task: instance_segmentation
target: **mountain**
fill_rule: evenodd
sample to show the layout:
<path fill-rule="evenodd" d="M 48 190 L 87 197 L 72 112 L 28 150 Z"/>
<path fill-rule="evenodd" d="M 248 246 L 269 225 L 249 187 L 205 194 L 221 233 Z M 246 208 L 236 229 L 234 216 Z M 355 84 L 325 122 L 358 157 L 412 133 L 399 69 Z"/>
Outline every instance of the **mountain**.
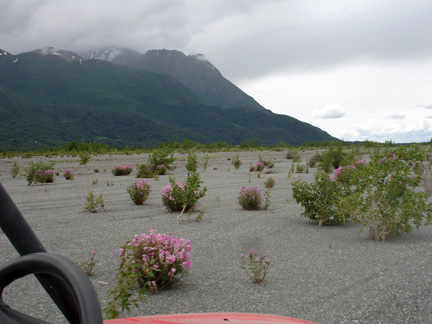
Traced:
<path fill-rule="evenodd" d="M 133 68 L 143 69 L 148 71 L 172 76 L 186 87 L 191 90 L 203 100 L 206 104 L 223 108 L 234 108 L 243 107 L 258 111 L 266 110 L 260 104 L 232 83 L 223 77 L 219 70 L 208 61 L 203 54 L 187 55 L 177 50 L 151 50 L 142 55 L 133 51 L 116 47 L 108 47 L 106 48 L 79 53 L 84 59 L 97 59 L 106 60 L 112 63 L 123 65 Z"/>
<path fill-rule="evenodd" d="M 186 139 L 203 143 L 215 142 L 220 140 L 235 144 L 248 140 L 253 140 L 266 145 L 281 143 L 300 144 L 304 142 L 337 140 L 322 130 L 288 116 L 274 114 L 270 111 L 265 109 L 260 110 L 242 107 L 228 109 L 209 105 L 200 97 L 172 76 L 143 70 L 96 59 L 88 59 L 76 53 L 51 49 L 45 49 L 14 55 L 0 49 L 0 150 L 35 149 L 58 145 L 71 141 L 98 141 L 118 146 L 134 145 L 139 146 L 150 146 L 167 141 L 182 141 Z"/>

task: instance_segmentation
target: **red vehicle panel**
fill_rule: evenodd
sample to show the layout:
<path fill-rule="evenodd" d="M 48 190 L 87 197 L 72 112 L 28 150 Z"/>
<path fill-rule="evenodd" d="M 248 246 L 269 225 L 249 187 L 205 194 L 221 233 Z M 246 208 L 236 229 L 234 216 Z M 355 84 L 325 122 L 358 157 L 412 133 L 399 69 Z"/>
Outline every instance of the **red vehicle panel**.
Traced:
<path fill-rule="evenodd" d="M 274 323 L 297 324 L 318 324 L 313 322 L 287 317 L 273 315 L 242 313 L 193 313 L 189 314 L 159 315 L 151 316 L 117 319 L 104 321 L 104 324 L 185 324 L 216 324 L 220 323 L 235 324 L 267 324 Z"/>

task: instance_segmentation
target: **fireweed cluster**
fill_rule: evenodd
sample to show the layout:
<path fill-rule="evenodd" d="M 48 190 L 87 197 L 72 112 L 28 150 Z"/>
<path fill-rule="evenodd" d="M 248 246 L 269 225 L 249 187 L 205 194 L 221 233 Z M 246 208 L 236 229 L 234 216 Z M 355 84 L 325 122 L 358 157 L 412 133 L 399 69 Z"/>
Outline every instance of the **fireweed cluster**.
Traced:
<path fill-rule="evenodd" d="M 82 262 L 78 263 L 78 267 L 79 265 L 88 277 L 92 276 L 94 272 L 94 267 L 95 267 L 97 263 L 95 260 L 96 251 L 94 250 L 92 250 L 88 259 Z"/>
<path fill-rule="evenodd" d="M 111 171 L 114 176 L 121 176 L 128 175 L 133 171 L 133 167 L 128 165 L 117 165 L 116 167 L 112 168 L 112 170 Z"/>
<path fill-rule="evenodd" d="M 119 258 L 120 264 L 116 276 L 116 285 L 109 292 L 110 300 L 105 311 L 107 314 L 108 318 L 117 318 L 120 314 L 120 312 L 125 310 L 129 311 L 131 306 L 139 307 L 138 302 L 145 300 L 145 295 L 148 291 L 153 292 L 164 288 L 177 282 L 186 274 L 190 271 L 191 265 L 191 260 L 190 256 L 192 249 L 190 241 L 179 238 L 175 238 L 172 234 L 166 235 L 161 234 L 153 229 L 147 234 L 136 235 L 132 240 L 127 242 L 123 247 L 119 249 Z"/>
<path fill-rule="evenodd" d="M 274 166 L 274 162 L 271 160 L 262 159 L 260 155 L 259 160 L 256 164 L 252 164 L 251 162 L 249 169 L 250 172 L 256 171 L 260 172 L 264 171 L 265 168 L 270 169 L 272 169 Z"/>
<path fill-rule="evenodd" d="M 240 165 L 241 167 L 242 162 L 239 157 L 239 155 L 235 155 L 237 156 L 232 160 L 232 163 L 235 168 L 235 169 L 239 169 Z"/>
<path fill-rule="evenodd" d="M 270 205 L 270 192 L 267 190 L 265 193 L 265 198 L 263 198 L 261 194 L 261 190 L 256 187 L 248 187 L 250 188 L 243 187 L 240 192 L 238 197 L 238 201 L 240 205 L 243 209 L 250 210 L 267 209 Z"/>
<path fill-rule="evenodd" d="M 298 180 L 293 182 L 293 198 L 305 208 L 303 215 L 321 223 L 327 221 L 338 223 L 349 220 L 362 225 L 368 229 L 375 240 L 384 241 L 387 236 L 411 232 L 414 228 L 432 223 L 432 203 L 427 204 L 428 193 L 415 190 L 420 185 L 421 175 L 413 173 L 413 167 L 417 158 L 416 153 L 402 149 L 398 149 L 393 153 L 385 155 L 375 154 L 369 163 L 361 160 L 356 161 L 351 164 L 337 168 L 334 177 L 330 177 L 323 172 L 317 172 L 314 183 L 309 184 Z"/>
<path fill-rule="evenodd" d="M 54 171 L 52 170 L 37 170 L 35 174 L 35 178 L 34 182 L 37 183 L 50 183 L 54 182 Z"/>
<path fill-rule="evenodd" d="M 176 211 L 186 211 L 193 210 L 195 206 L 199 199 L 205 196 L 205 192 L 208 191 L 206 187 L 201 188 L 201 184 L 202 182 L 198 173 L 194 172 L 188 174 L 186 181 L 184 184 L 175 181 L 175 178 L 171 177 L 169 179 L 169 184 L 161 190 L 161 196 L 162 202 L 166 209 L 171 212 Z"/>
<path fill-rule="evenodd" d="M 44 163 L 41 161 L 36 162 L 32 161 L 31 161 L 25 171 L 25 176 L 29 186 L 33 183 L 46 183 L 53 182 L 54 180 L 54 173 L 52 170 L 54 166 L 54 163 Z"/>
<path fill-rule="evenodd" d="M 151 189 L 151 184 L 145 180 L 138 180 L 138 179 L 127 188 L 127 192 L 128 192 L 132 201 L 137 205 L 142 205 L 147 199 L 150 193 Z"/>
<path fill-rule="evenodd" d="M 67 180 L 72 180 L 74 179 L 74 175 L 72 171 L 68 169 L 66 169 L 63 173 L 64 178 Z"/>

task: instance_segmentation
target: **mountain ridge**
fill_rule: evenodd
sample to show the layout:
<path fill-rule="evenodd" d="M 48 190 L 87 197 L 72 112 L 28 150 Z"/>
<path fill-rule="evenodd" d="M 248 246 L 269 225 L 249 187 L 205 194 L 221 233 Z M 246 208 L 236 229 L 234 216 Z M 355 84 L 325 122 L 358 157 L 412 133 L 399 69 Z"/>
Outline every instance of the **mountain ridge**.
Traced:
<path fill-rule="evenodd" d="M 272 145 L 281 142 L 300 144 L 304 142 L 337 140 L 318 128 L 288 116 L 274 114 L 270 111 L 265 109 L 259 111 L 243 107 L 227 109 L 207 104 L 203 99 L 172 76 L 94 59 L 88 60 L 74 52 L 51 49 L 45 52 L 38 50 L 14 55 L 0 49 L 0 113 L 4 116 L 0 121 L 0 150 L 27 149 L 35 149 L 64 144 L 69 141 L 98 141 L 118 146 L 134 145 L 139 146 L 152 146 L 165 141 L 181 141 L 187 139 L 202 143 L 216 142 L 221 140 L 235 145 L 247 140 L 254 140 L 261 144 Z"/>
<path fill-rule="evenodd" d="M 203 99 L 208 105 L 217 106 L 229 109 L 229 108 L 246 107 L 255 110 L 264 110 L 264 108 L 250 96 L 246 94 L 240 89 L 228 80 L 224 78 L 222 74 L 212 63 L 207 60 L 203 54 L 194 54 L 186 55 L 180 51 L 163 49 L 155 50 L 150 50 L 143 54 L 133 51 L 116 47 L 102 48 L 104 49 L 85 51 L 79 53 L 84 58 L 94 58 L 107 60 L 115 64 L 125 65 L 130 67 L 173 76 L 184 85 Z"/>

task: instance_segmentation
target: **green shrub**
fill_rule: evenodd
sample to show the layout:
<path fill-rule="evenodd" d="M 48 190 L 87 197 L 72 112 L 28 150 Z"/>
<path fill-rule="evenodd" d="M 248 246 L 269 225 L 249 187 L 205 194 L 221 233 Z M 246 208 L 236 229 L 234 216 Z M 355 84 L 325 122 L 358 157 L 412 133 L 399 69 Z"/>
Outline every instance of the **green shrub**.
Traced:
<path fill-rule="evenodd" d="M 355 155 L 344 152 L 341 146 L 338 146 L 336 149 L 332 147 L 325 151 L 321 153 L 317 153 L 313 158 L 318 164 L 318 169 L 326 173 L 331 173 L 335 169 L 339 168 L 342 165 L 346 165 L 351 164 L 355 159 Z"/>
<path fill-rule="evenodd" d="M 139 178 L 153 178 L 156 174 L 156 170 L 150 164 L 146 163 L 142 164 L 137 164 L 137 172 L 136 177 Z"/>
<path fill-rule="evenodd" d="M 80 163 L 78 164 L 82 165 L 85 165 L 90 161 L 91 157 L 91 155 L 87 152 L 83 152 L 79 154 L 80 159 Z"/>
<path fill-rule="evenodd" d="M 196 172 L 198 167 L 197 157 L 196 154 L 189 153 L 188 155 L 188 159 L 185 168 L 190 172 Z"/>
<path fill-rule="evenodd" d="M 168 170 L 172 170 L 171 171 L 175 169 L 175 167 L 170 166 L 175 160 L 174 156 L 174 152 L 171 149 L 167 148 L 158 148 L 149 156 L 148 161 L 149 165 L 154 168 L 155 172 L 159 175 L 163 175 L 167 173 Z"/>
<path fill-rule="evenodd" d="M 315 174 L 315 182 L 311 183 L 300 181 L 300 178 L 292 183 L 293 189 L 292 187 L 293 198 L 304 207 L 304 211 L 302 215 L 314 221 L 318 221 L 320 226 L 327 222 L 330 224 L 336 224 L 344 222 L 348 219 L 349 213 L 338 213 L 338 200 L 339 198 L 347 195 L 350 191 L 350 185 L 329 177 L 326 173 L 319 171 Z"/>
<path fill-rule="evenodd" d="M 414 228 L 418 228 L 423 225 L 429 225 L 432 221 L 432 203 L 426 204 L 429 194 L 415 190 L 419 185 L 421 180 L 421 175 L 415 175 L 412 169 L 414 162 L 412 152 L 400 149 L 393 153 L 386 155 L 377 155 L 373 156 L 370 163 L 357 164 L 357 168 L 350 178 L 353 189 L 350 194 L 340 198 L 339 205 L 339 213 L 350 214 L 353 222 L 361 224 L 368 228 L 373 238 L 378 241 L 384 241 L 388 235 L 396 235 L 411 232 Z"/>

